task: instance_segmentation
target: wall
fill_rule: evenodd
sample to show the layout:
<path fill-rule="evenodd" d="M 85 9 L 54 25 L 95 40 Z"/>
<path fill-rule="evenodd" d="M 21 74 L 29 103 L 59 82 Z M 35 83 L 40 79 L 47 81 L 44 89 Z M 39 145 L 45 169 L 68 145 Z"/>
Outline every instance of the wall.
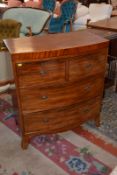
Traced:
<path fill-rule="evenodd" d="M 8 52 L 3 52 L 5 51 L 1 52 L 0 53 L 0 83 L 4 81 L 12 80 L 13 78 L 13 73 L 12 69 L 11 58 Z"/>

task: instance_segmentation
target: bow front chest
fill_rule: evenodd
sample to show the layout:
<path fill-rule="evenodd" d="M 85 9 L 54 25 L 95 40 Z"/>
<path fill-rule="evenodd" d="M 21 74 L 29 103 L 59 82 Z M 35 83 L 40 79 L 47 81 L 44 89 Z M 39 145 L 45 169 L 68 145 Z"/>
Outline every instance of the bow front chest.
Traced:
<path fill-rule="evenodd" d="M 5 43 L 11 56 L 13 68 L 16 87 L 16 92 L 18 100 L 19 116 L 19 126 L 21 130 L 22 136 L 22 148 L 27 148 L 29 141 L 31 137 L 36 135 L 53 133 L 65 131 L 77 127 L 88 120 L 93 119 L 95 120 L 97 125 L 99 124 L 99 120 L 102 98 L 103 94 L 105 70 L 106 66 L 108 49 L 108 42 L 107 40 L 93 34 L 89 33 L 86 31 L 79 31 L 70 33 L 49 35 L 37 37 L 29 37 L 14 39 L 8 39 L 4 40 Z"/>

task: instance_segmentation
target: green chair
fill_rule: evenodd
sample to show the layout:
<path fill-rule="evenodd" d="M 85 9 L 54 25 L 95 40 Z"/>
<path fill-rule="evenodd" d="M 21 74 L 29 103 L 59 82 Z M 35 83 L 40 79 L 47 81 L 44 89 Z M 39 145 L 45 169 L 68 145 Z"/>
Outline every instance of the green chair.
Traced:
<path fill-rule="evenodd" d="M 20 33 L 21 23 L 17 21 L 10 19 L 3 19 L 5 20 L 0 20 L 0 85 L 4 85 L 5 85 L 10 81 L 13 79 L 12 69 L 11 64 L 11 60 L 9 56 L 5 46 L 3 42 L 3 39 L 8 38 L 18 38 Z M 2 87 L 0 86 L 1 88 L 0 89 L 0 93 L 5 92 L 3 91 L 7 89 L 8 88 L 5 88 L 10 86 L 2 86 Z"/>
<path fill-rule="evenodd" d="M 15 38 L 19 37 L 21 25 L 23 25 L 21 23 L 15 20 L 9 19 L 1 19 L 0 22 L 0 50 L 1 52 L 4 48 L 2 47 L 4 47 L 3 44 L 3 39 L 10 38 Z"/>

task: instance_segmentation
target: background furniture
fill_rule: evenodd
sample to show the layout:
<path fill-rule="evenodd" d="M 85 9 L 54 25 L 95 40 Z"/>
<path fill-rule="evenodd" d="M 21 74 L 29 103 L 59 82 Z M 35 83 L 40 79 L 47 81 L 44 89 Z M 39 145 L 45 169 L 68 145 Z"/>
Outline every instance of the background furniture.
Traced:
<path fill-rule="evenodd" d="M 51 13 L 48 13 L 50 12 L 44 10 L 31 8 L 25 7 L 14 7 L 16 8 L 11 8 L 7 10 L 3 13 L 2 19 L 4 19 L 8 18 L 16 20 L 20 22 L 21 22 L 22 26 L 20 32 L 20 36 L 33 35 L 39 35 L 43 30 L 51 15 Z"/>
<path fill-rule="evenodd" d="M 42 0 L 42 8 L 45 10 L 47 10 L 51 12 L 54 12 L 56 5 L 56 0 Z"/>
<path fill-rule="evenodd" d="M 79 0 L 83 5 L 88 6 L 92 3 L 104 3 L 111 4 L 111 0 Z"/>
<path fill-rule="evenodd" d="M 117 18 L 117 9 L 115 10 L 113 10 L 111 16 L 111 17 L 115 17 L 116 16 Z"/>
<path fill-rule="evenodd" d="M 7 0 L 9 1 L 6 0 L 6 2 L 0 4 L 0 7 L 4 5 L 5 6 L 9 8 L 14 7 L 26 7 L 37 8 L 41 8 L 42 2 L 42 0 L 34 1 L 36 0 L 32 1 L 34 0 L 26 0 L 24 3 L 24 0 Z"/>
<path fill-rule="evenodd" d="M 16 97 L 16 93 L 15 93 L 14 89 L 11 89 L 11 83 L 14 83 L 14 79 L 12 67 L 10 54 L 7 51 L 4 44 L 3 43 L 3 39 L 8 38 L 18 38 L 20 33 L 21 23 L 17 21 L 10 19 L 3 19 L 5 20 L 0 20 L 0 94 L 6 93 L 6 92 L 10 94 L 13 102 Z M 6 116 L 6 119 L 10 117 L 13 117 L 15 113 L 16 109 L 16 103 L 13 103 L 14 111 L 13 110 L 10 115 Z"/>
<path fill-rule="evenodd" d="M 77 127 L 84 122 L 90 119 L 94 119 L 99 126 L 101 104 L 103 92 L 104 84 L 104 77 L 107 58 L 108 45 L 108 41 L 100 37 L 87 32 L 88 31 L 80 31 L 76 32 L 65 33 L 54 35 L 49 35 L 38 37 L 27 37 L 16 39 L 8 39 L 4 40 L 5 43 L 9 51 L 12 56 L 12 61 L 15 78 L 16 88 L 18 100 L 19 112 L 19 124 L 22 134 L 22 147 L 27 148 L 30 138 L 33 136 L 41 134 L 53 133 L 68 130 Z M 22 43 L 25 45 L 22 48 Z"/>
<path fill-rule="evenodd" d="M 15 38 L 19 37 L 20 30 L 21 26 L 21 23 L 17 21 L 10 19 L 3 19 L 5 20 L 0 20 L 0 86 L 12 82 L 14 78 L 13 77 L 13 73 L 12 69 L 11 60 L 9 53 L 6 51 L 3 43 L 3 39 L 8 38 Z"/>
<path fill-rule="evenodd" d="M 74 22 L 73 27 L 75 31 L 81 29 L 87 28 L 87 23 L 96 22 L 100 20 L 107 19 L 109 19 L 111 17 L 112 9 L 112 5 L 108 4 L 100 3 L 101 4 L 93 3 L 88 6 L 90 7 L 86 7 L 82 5 L 80 6 L 78 6 L 76 13 L 76 18 Z"/>
<path fill-rule="evenodd" d="M 21 5 L 25 7 L 37 8 L 38 9 L 42 7 L 42 3 L 41 0 L 34 2 L 36 1 L 29 0 L 27 1 Z"/>
<path fill-rule="evenodd" d="M 8 0 L 8 3 L 7 4 L 9 8 L 13 7 L 17 7 L 20 6 L 18 7 L 22 6 L 22 2 L 19 0 Z"/>
<path fill-rule="evenodd" d="M 113 10 L 117 10 L 117 1 L 115 0 L 111 0 L 111 3 L 113 7 Z"/>
<path fill-rule="evenodd" d="M 3 3 L 0 3 L 0 20 L 2 16 L 2 14 L 5 12 L 3 11 L 7 11 L 6 10 L 8 7 L 9 6 Z"/>
<path fill-rule="evenodd" d="M 109 65 L 108 70 L 107 82 L 113 82 L 111 83 L 115 84 L 115 90 L 117 93 L 117 25 L 116 20 L 117 22 L 117 17 L 112 18 L 107 20 L 104 20 L 97 22 L 89 24 L 88 26 L 92 28 L 87 30 L 89 30 L 93 33 L 95 33 L 108 39 L 109 39 L 110 42 L 109 43 L 108 61 Z"/>
<path fill-rule="evenodd" d="M 22 25 L 20 22 L 12 19 L 1 19 L 0 22 L 0 44 L 4 43 L 3 42 L 2 40 L 6 38 L 12 38 L 13 37 L 14 38 L 19 37 L 21 25 Z M 0 49 L 2 49 L 1 46 Z"/>
<path fill-rule="evenodd" d="M 97 29 L 101 29 L 113 31 L 117 32 L 117 17 L 113 17 L 113 18 L 101 20 L 96 22 L 92 22 L 88 23 L 88 27 L 96 28 Z"/>
<path fill-rule="evenodd" d="M 77 1 L 75 0 L 67 0 L 63 2 L 62 1 L 60 8 L 60 15 L 56 17 L 53 16 L 50 21 L 49 23 L 48 30 L 49 33 L 55 33 L 64 32 L 68 32 L 72 31 L 72 24 L 75 18 L 75 16 L 77 5 Z"/>

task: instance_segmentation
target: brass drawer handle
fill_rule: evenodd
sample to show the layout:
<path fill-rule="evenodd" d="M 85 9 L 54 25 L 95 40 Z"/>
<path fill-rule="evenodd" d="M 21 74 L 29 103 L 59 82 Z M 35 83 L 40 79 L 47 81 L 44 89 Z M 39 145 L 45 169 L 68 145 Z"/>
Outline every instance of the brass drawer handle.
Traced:
<path fill-rule="evenodd" d="M 18 67 L 22 67 L 24 65 L 22 63 L 18 63 L 17 65 Z"/>
<path fill-rule="evenodd" d="M 91 91 L 91 85 L 86 85 L 88 86 L 84 87 L 85 91 Z"/>
<path fill-rule="evenodd" d="M 43 122 L 46 123 L 50 122 L 49 121 L 49 119 L 47 118 L 43 118 Z"/>
<path fill-rule="evenodd" d="M 92 68 L 92 64 L 86 64 L 85 67 L 87 69 L 91 69 Z"/>
<path fill-rule="evenodd" d="M 82 109 L 81 113 L 84 113 L 82 114 L 90 112 L 90 108 L 84 108 L 86 109 Z"/>
<path fill-rule="evenodd" d="M 44 95 L 40 97 L 42 98 L 40 99 L 44 100 L 48 99 L 48 96 Z"/>
<path fill-rule="evenodd" d="M 48 72 L 44 70 L 40 70 L 39 74 L 40 72 L 40 75 L 46 75 L 47 73 Z"/>

